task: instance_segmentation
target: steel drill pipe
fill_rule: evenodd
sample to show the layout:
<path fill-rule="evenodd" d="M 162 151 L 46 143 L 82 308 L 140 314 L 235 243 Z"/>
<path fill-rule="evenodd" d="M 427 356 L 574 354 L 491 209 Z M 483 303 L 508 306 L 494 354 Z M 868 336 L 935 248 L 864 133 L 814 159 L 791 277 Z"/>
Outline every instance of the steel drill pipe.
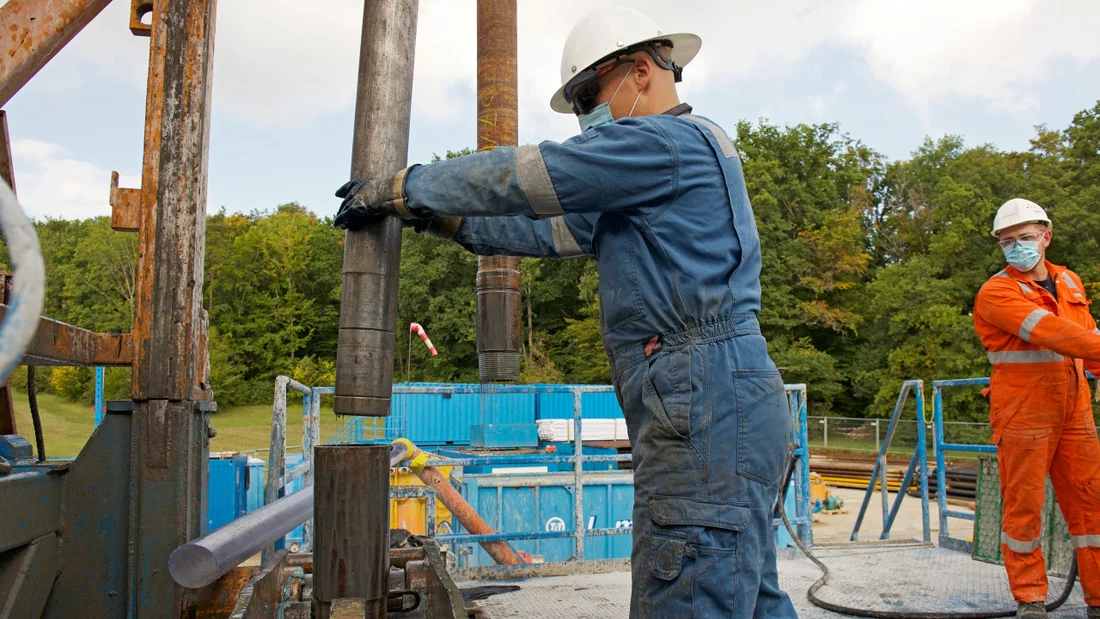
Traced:
<path fill-rule="evenodd" d="M 277 500 L 226 525 L 202 538 L 194 540 L 177 548 L 169 557 L 169 572 L 175 582 L 183 587 L 196 588 L 207 586 L 297 527 L 308 521 L 313 516 L 314 502 L 314 487 L 308 486 L 300 490 Z M 389 466 L 394 466 L 410 457 L 408 448 L 403 444 L 390 445 Z"/>
<path fill-rule="evenodd" d="M 480 152 L 497 146 L 518 146 L 517 0 L 477 0 L 477 147 Z M 481 382 L 514 381 L 519 379 L 522 342 L 521 320 L 522 300 L 520 289 L 520 262 L 518 257 L 492 256 L 479 258 L 477 280 L 477 346 Z"/>
<path fill-rule="evenodd" d="M 233 521 L 205 537 L 190 542 L 179 547 L 170 554 L 168 567 L 173 580 L 182 587 L 199 588 L 209 585 L 250 557 L 260 552 L 263 548 L 289 533 L 312 516 L 314 500 L 314 488 L 306 487 Z"/>
<path fill-rule="evenodd" d="M 389 477 L 391 445 L 320 445 L 315 450 L 314 520 L 315 532 L 313 598 L 314 618 L 329 619 L 332 601 L 342 598 L 362 598 L 366 600 L 368 619 L 385 618 L 389 572 Z"/>
<path fill-rule="evenodd" d="M 388 218 L 378 224 L 346 233 L 343 269 L 343 288 L 338 339 L 334 411 L 337 415 L 388 416 L 392 384 L 402 226 L 396 218 Z M 365 0 L 354 128 L 351 176 L 355 178 L 388 178 L 407 165 L 407 158 L 418 0 Z"/>

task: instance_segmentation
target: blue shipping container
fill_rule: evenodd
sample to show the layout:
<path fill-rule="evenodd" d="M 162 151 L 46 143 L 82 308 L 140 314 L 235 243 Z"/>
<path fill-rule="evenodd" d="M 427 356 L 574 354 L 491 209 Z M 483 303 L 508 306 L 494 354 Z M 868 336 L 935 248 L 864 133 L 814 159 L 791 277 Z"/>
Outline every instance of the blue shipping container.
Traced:
<path fill-rule="evenodd" d="M 497 532 L 574 531 L 573 475 L 566 472 L 530 475 L 466 475 L 461 478 L 462 495 Z M 632 528 L 633 476 L 631 472 L 605 472 L 585 475 L 583 496 L 584 520 L 586 528 Z M 630 557 L 631 534 L 585 539 L 585 560 Z M 575 543 L 572 538 L 511 542 L 515 548 L 543 557 L 546 562 L 565 561 L 572 557 Z M 493 561 L 478 544 L 455 544 L 459 566 L 478 566 L 493 565 Z"/>
<path fill-rule="evenodd" d="M 213 531 L 238 518 L 246 513 L 247 505 L 246 487 L 248 482 L 247 457 L 242 455 L 226 457 L 211 457 L 209 461 L 208 488 L 208 531 Z"/>
<path fill-rule="evenodd" d="M 582 394 L 581 402 L 582 408 L 582 419 L 620 419 L 624 417 L 616 395 L 612 392 L 591 392 Z M 574 419 L 573 402 L 573 395 L 568 393 L 547 393 L 537 395 L 536 419 Z"/>
<path fill-rule="evenodd" d="M 419 446 L 469 445 L 471 441 L 471 426 L 479 424 L 533 424 L 535 420 L 535 395 L 520 393 L 496 393 L 488 391 L 480 394 L 394 394 L 392 398 L 390 423 L 399 422 L 398 435 L 407 438 Z M 439 384 L 431 386 L 447 386 Z"/>

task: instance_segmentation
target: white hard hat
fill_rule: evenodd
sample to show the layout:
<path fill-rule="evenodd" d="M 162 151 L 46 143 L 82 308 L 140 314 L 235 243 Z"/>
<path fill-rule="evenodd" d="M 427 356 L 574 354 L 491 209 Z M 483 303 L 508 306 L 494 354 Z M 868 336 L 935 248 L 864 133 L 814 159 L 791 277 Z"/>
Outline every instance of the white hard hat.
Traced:
<path fill-rule="evenodd" d="M 573 114 L 572 106 L 565 99 L 565 87 L 577 74 L 591 67 L 600 61 L 626 49 L 646 42 L 668 42 L 671 46 L 671 60 L 679 67 L 684 67 L 695 57 L 701 46 L 701 39 L 697 35 L 686 33 L 665 34 L 650 18 L 631 8 L 612 6 L 591 13 L 580 20 L 568 36 L 562 55 L 561 66 L 561 86 L 551 99 L 551 108 L 559 113 Z"/>
<path fill-rule="evenodd" d="M 1020 198 L 1013 198 L 1003 204 L 999 209 L 995 217 L 992 232 L 992 236 L 997 236 L 1000 231 L 1012 226 L 1029 223 L 1042 223 L 1051 228 L 1051 221 L 1042 207 L 1032 201 Z"/>

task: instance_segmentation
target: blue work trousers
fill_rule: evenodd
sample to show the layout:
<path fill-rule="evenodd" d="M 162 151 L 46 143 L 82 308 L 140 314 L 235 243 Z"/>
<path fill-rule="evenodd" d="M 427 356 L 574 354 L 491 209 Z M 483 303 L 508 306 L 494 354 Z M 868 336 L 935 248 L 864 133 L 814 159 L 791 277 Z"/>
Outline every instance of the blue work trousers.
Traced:
<path fill-rule="evenodd" d="M 779 589 L 772 521 L 779 479 L 788 447 L 792 422 L 782 379 L 766 352 L 766 344 L 753 315 L 739 315 L 665 335 L 645 344 L 620 346 L 609 355 L 631 438 L 635 476 L 633 527 L 631 618 L 784 618 L 797 616 L 789 597 Z"/>

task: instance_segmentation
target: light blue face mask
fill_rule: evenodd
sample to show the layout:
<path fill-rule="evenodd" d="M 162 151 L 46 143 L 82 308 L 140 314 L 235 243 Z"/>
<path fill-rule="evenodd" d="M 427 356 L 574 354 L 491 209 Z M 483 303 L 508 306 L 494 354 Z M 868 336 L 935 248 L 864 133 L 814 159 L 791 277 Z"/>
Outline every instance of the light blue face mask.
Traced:
<path fill-rule="evenodd" d="M 1010 265 L 1023 272 L 1029 271 L 1035 267 L 1042 258 L 1039 250 L 1040 240 L 1034 241 L 1016 241 L 1013 245 L 1008 248 L 1003 249 L 1007 261 Z"/>
<path fill-rule="evenodd" d="M 577 117 L 582 133 L 591 128 L 598 127 L 612 122 L 615 120 L 610 109 L 610 104 L 634 69 L 633 64 L 631 69 L 623 78 L 609 102 L 598 105 L 588 113 Z M 628 116 L 631 116 L 640 98 L 640 90 Z"/>

